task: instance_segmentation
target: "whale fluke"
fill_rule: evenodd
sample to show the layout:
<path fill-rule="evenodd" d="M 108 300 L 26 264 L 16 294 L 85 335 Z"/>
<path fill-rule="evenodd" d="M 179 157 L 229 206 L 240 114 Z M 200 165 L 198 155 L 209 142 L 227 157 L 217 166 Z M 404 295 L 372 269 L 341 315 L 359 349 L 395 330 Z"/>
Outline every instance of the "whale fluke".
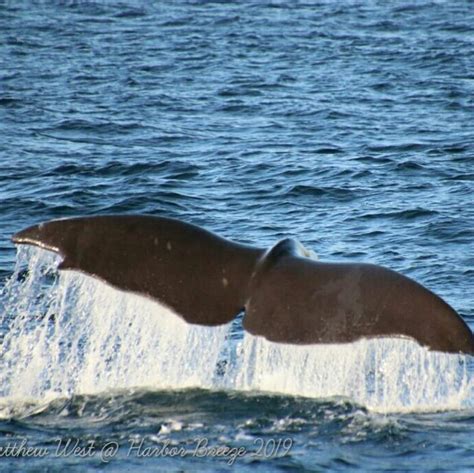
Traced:
<path fill-rule="evenodd" d="M 335 263 L 318 262 L 302 257 L 295 243 L 284 239 L 264 255 L 253 275 L 243 323 L 244 329 L 255 335 L 261 335 L 274 342 L 299 344 L 352 342 L 362 338 L 368 338 L 397 336 L 414 338 L 422 345 L 438 351 L 451 352 L 474 353 L 474 338 L 470 329 L 458 314 L 443 300 L 416 282 L 394 271 L 373 264 Z"/>
<path fill-rule="evenodd" d="M 63 258 L 59 270 L 76 270 L 92 275 L 120 289 L 150 297 L 169 307 L 189 323 L 207 325 L 218 325 L 226 323 L 235 318 L 244 307 L 246 285 L 256 260 L 262 251 L 234 243 L 196 226 L 168 218 L 157 218 L 146 216 L 100 216 L 57 220 L 30 227 L 14 235 L 12 239 L 14 243 L 35 245 L 60 254 Z"/>
<path fill-rule="evenodd" d="M 384 337 L 410 337 L 431 350 L 452 353 L 474 354 L 474 336 L 457 312 L 439 297 L 413 280 L 387 268 L 370 264 L 325 263 L 307 257 L 312 254 L 294 240 L 284 239 L 268 251 L 231 242 L 199 227 L 173 219 L 147 216 L 96 216 L 52 221 L 27 228 L 11 237 L 14 243 L 35 245 L 59 253 L 63 259 L 58 269 L 80 271 L 102 280 L 117 288 L 150 297 L 171 309 L 189 323 L 213 326 L 228 323 L 244 310 L 243 326 L 246 331 L 274 342 L 297 344 L 343 343 L 365 338 Z"/>

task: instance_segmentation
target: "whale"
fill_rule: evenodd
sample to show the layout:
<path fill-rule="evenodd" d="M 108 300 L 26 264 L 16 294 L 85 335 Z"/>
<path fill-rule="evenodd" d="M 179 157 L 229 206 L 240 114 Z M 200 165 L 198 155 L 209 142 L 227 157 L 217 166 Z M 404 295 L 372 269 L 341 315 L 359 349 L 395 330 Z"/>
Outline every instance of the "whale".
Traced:
<path fill-rule="evenodd" d="M 78 271 L 98 279 L 118 289 L 148 297 L 168 308 L 188 323 L 209 326 L 228 324 L 243 312 L 242 326 L 245 331 L 276 343 L 300 345 L 349 343 L 364 339 L 392 337 L 409 338 L 431 351 L 473 355 L 474 351 L 474 337 L 469 327 L 455 310 L 439 296 L 412 279 L 386 267 L 368 263 L 320 262 L 295 239 L 283 239 L 267 250 L 234 242 L 193 224 L 170 218 L 144 215 L 115 215 L 82 217 L 54 220 L 31 226 L 13 235 L 12 240 L 15 244 L 33 245 L 59 254 L 62 259 L 57 269 Z"/>

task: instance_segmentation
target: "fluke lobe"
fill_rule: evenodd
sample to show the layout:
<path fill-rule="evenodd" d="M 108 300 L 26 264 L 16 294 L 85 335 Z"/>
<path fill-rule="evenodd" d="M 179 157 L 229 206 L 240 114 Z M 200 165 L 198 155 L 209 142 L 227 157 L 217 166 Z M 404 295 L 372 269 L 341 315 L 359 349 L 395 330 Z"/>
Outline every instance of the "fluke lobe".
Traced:
<path fill-rule="evenodd" d="M 13 243 L 34 245 L 59 253 L 63 258 L 59 270 L 77 270 L 98 278 L 120 289 L 147 296 L 170 308 L 189 323 L 212 326 L 228 323 L 244 310 L 243 326 L 246 331 L 274 342 L 293 344 L 311 344 L 352 342 L 362 338 L 387 337 L 410 337 L 432 350 L 453 353 L 474 354 L 474 336 L 459 314 L 438 296 L 414 281 L 392 270 L 372 264 L 334 263 L 321 262 L 308 258 L 308 252 L 296 241 L 285 238 L 268 251 L 235 243 L 196 226 L 175 219 L 146 216 L 96 216 L 51 221 L 27 228 L 13 236 Z"/>

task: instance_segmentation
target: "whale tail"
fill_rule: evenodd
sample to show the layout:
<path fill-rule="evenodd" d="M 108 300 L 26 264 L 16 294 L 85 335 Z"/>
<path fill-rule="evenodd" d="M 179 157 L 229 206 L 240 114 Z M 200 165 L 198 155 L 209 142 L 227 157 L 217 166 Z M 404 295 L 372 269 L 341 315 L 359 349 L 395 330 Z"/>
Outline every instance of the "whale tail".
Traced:
<path fill-rule="evenodd" d="M 303 344 L 352 342 L 362 338 L 387 337 L 409 337 L 432 350 L 445 352 L 474 354 L 474 337 L 466 323 L 446 302 L 416 282 L 398 273 L 376 265 L 323 263 L 307 257 L 312 255 L 297 242 L 287 239 L 280 242 L 268 251 L 237 244 L 198 227 L 174 219 L 142 216 L 101 216 L 51 221 L 30 227 L 14 235 L 12 241 L 18 244 L 31 244 L 59 253 L 63 259 L 58 269 L 80 271 L 102 280 L 119 289 L 147 296 L 166 306 L 189 323 L 213 326 L 230 322 L 245 308 L 243 326 L 246 331 L 278 343 Z"/>

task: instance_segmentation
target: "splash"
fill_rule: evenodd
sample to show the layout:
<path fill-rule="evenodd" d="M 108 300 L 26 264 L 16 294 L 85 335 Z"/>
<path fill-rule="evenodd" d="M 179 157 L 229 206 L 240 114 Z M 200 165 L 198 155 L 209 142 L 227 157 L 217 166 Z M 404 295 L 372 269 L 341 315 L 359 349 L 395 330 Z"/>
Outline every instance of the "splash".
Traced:
<path fill-rule="evenodd" d="M 168 309 L 146 298 L 117 290 L 98 280 L 74 271 L 57 272 L 59 258 L 52 253 L 36 248 L 19 246 L 15 271 L 0 295 L 1 324 L 0 341 L 0 407 L 6 408 L 16 402 L 44 402 L 52 398 L 130 388 L 177 389 L 190 387 L 273 392 L 317 398 L 346 397 L 374 411 L 382 412 L 460 409 L 472 407 L 473 375 L 470 357 L 429 352 L 412 341 L 405 339 L 362 340 L 356 343 L 312 346 L 294 346 L 271 343 L 262 338 L 243 333 L 237 322 L 213 328 L 187 324 Z"/>
<path fill-rule="evenodd" d="M 394 339 L 362 340 L 357 343 L 310 346 L 291 346 L 272 343 L 246 334 L 239 348 L 242 359 L 235 377 L 235 384 L 239 389 L 271 391 L 317 398 L 346 397 L 376 412 L 430 411 L 466 408 L 471 405 L 472 375 L 468 371 L 468 361 L 465 356 L 456 356 L 430 352 L 409 339 Z"/>
<path fill-rule="evenodd" d="M 193 386 L 212 387 L 212 377 L 220 347 L 225 338 L 226 327 L 211 328 L 187 324 L 167 309 L 145 298 L 119 291 L 86 275 L 71 271 L 57 273 L 58 258 L 45 251 L 34 248 L 20 248 L 15 272 L 6 287 L 3 325 L 9 326 L 1 347 L 0 384 L 0 395 L 7 397 L 37 398 L 50 394 L 65 396 L 73 394 L 96 393 L 111 389 L 134 387 L 181 388 Z M 22 280 L 25 260 L 27 264 L 26 277 Z"/>

